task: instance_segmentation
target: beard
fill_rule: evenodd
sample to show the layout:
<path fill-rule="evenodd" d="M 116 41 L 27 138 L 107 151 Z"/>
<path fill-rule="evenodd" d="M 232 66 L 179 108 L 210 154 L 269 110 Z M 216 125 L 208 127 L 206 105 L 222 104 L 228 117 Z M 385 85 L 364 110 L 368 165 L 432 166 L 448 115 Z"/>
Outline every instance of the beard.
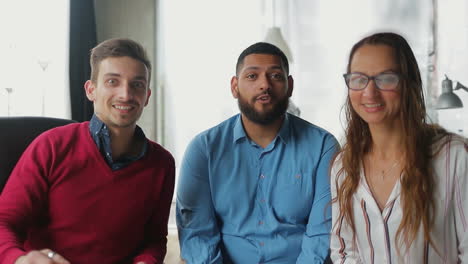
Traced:
<path fill-rule="evenodd" d="M 279 119 L 286 113 L 289 103 L 289 97 L 285 96 L 279 100 L 274 104 L 272 109 L 264 112 L 260 112 L 255 110 L 253 104 L 249 104 L 248 100 L 244 98 L 239 94 L 238 99 L 238 105 L 241 112 L 243 114 L 251 121 L 260 125 L 268 125 Z M 272 99 L 276 99 L 271 94 Z"/>

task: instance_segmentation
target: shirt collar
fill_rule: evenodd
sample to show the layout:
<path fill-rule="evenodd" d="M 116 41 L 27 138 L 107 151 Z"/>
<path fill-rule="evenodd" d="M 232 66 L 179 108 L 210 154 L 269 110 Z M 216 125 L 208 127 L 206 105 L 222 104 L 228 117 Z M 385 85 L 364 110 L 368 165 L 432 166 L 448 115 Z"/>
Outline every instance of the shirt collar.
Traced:
<path fill-rule="evenodd" d="M 110 137 L 109 131 L 107 125 L 96 116 L 96 114 L 93 114 L 89 124 L 90 131 L 92 135 L 96 135 L 100 133 L 102 133 L 106 136 Z M 137 125 L 136 124 L 135 131 L 135 136 L 140 139 L 146 138 L 146 137 L 142 129 Z"/>
<path fill-rule="evenodd" d="M 238 141 L 239 139 L 243 138 L 247 138 L 247 136 L 243 127 L 242 121 L 241 114 L 239 114 L 236 119 L 234 128 L 233 137 L 233 141 L 234 143 Z"/>
<path fill-rule="evenodd" d="M 145 135 L 142 129 L 137 125 L 135 128 L 135 136 L 139 139 L 144 139 L 144 144 L 142 150 L 139 155 L 134 157 L 130 156 L 125 156 L 116 161 L 112 160 L 112 155 L 110 134 L 107 125 L 102 121 L 94 114 L 93 115 L 89 123 L 89 129 L 93 139 L 99 150 L 102 154 L 111 168 L 115 170 L 122 168 L 126 166 L 132 162 L 141 159 L 146 154 L 148 147 L 148 143 Z"/>
<path fill-rule="evenodd" d="M 289 117 L 290 119 L 290 115 L 289 113 L 285 113 L 284 118 L 284 120 L 281 128 L 280 129 L 277 137 L 278 137 L 282 140 L 284 144 L 287 144 L 290 139 L 291 131 L 290 126 L 290 122 Z"/>
<path fill-rule="evenodd" d="M 94 113 L 89 123 L 90 131 L 93 136 L 98 134 L 102 132 L 101 131 L 105 133 L 107 137 L 109 134 L 107 127 Z"/>
<path fill-rule="evenodd" d="M 290 137 L 291 132 L 289 128 L 290 127 L 289 114 L 290 113 L 285 113 L 284 121 L 283 122 L 282 126 L 279 131 L 277 136 L 281 139 L 284 144 L 288 144 L 287 143 Z M 233 141 L 234 143 L 243 138 L 247 138 L 247 136 L 243 126 L 242 121 L 241 114 L 239 114 L 236 121 L 235 122 L 233 136 Z"/>

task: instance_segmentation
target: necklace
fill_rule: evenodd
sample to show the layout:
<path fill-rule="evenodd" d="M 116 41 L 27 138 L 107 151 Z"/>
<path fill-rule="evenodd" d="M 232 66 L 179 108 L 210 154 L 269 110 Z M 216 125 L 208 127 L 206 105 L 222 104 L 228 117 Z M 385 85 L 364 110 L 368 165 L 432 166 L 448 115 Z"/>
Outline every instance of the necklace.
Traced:
<path fill-rule="evenodd" d="M 381 181 L 384 181 L 386 176 L 400 163 L 400 159 L 397 160 L 395 160 L 387 169 L 383 169 L 379 171 L 381 172 L 380 175 Z M 369 163 L 372 164 L 370 157 L 369 158 Z M 375 160 L 374 163 L 375 164 L 376 164 Z"/>
<path fill-rule="evenodd" d="M 399 163 L 399 160 L 396 160 L 391 166 L 389 169 L 385 170 L 381 170 L 381 179 L 382 181 L 385 180 L 385 176 L 389 174 Z"/>

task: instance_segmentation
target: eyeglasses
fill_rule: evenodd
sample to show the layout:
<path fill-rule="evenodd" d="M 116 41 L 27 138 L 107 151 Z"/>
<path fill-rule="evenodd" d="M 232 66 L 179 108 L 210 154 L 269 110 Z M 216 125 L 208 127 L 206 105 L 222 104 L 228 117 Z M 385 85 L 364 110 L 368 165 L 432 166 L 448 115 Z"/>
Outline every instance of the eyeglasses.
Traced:
<path fill-rule="evenodd" d="M 400 79 L 400 75 L 396 73 L 392 73 L 381 73 L 377 75 L 373 76 L 368 76 L 362 73 L 348 73 L 343 75 L 346 83 L 349 89 L 357 91 L 365 89 L 370 81 L 370 80 L 374 80 L 376 86 L 379 90 L 388 91 L 396 90 Z"/>

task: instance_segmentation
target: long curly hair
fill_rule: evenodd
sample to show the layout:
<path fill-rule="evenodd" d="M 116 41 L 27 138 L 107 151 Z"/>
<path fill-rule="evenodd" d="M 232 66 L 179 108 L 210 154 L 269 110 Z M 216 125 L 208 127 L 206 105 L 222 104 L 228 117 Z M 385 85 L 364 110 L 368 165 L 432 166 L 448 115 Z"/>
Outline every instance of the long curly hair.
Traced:
<path fill-rule="evenodd" d="M 404 152 L 403 172 L 400 179 L 401 189 L 402 220 L 397 230 L 395 242 L 404 242 L 407 249 L 414 240 L 421 226 L 424 233 L 424 240 L 433 245 L 430 235 L 433 224 L 433 215 L 435 207 L 433 196 L 434 186 L 434 178 L 430 163 L 433 156 L 432 145 L 436 138 L 447 135 L 447 132 L 438 126 L 428 124 L 426 118 L 426 110 L 420 72 L 416 59 L 407 41 L 401 36 L 395 33 L 384 32 L 371 35 L 361 40 L 354 45 L 349 56 L 347 69 L 350 73 L 350 67 L 353 56 L 358 49 L 364 45 L 386 45 L 393 49 L 396 62 L 399 67 L 399 71 L 402 76 L 400 83 L 400 99 L 401 103 L 399 115 L 399 120 L 402 129 Z M 352 196 L 357 190 L 360 179 L 361 162 L 365 154 L 369 152 L 372 146 L 372 139 L 368 124 L 354 111 L 348 95 L 344 108 L 347 123 L 346 132 L 346 142 L 337 156 L 341 162 L 342 166 L 338 171 L 335 184 L 337 192 L 337 196 L 333 198 L 332 202 L 337 202 L 340 209 L 337 223 L 341 223 L 344 217 L 353 232 L 354 242 L 356 231 L 353 214 Z M 341 184 L 337 183 L 342 180 Z"/>

